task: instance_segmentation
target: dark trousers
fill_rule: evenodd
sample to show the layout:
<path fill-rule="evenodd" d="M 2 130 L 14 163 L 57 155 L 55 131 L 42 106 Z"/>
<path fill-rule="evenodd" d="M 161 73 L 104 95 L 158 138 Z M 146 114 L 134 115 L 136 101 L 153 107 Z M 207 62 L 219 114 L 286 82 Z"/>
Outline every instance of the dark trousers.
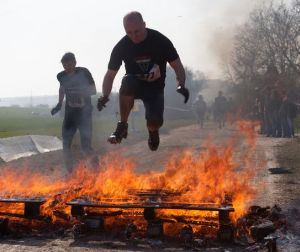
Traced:
<path fill-rule="evenodd" d="M 287 115 L 283 115 L 281 118 L 282 127 L 283 131 L 283 137 L 290 137 L 294 136 L 294 132 L 293 119 L 291 118 Z"/>
<path fill-rule="evenodd" d="M 271 115 L 272 131 L 272 136 L 275 137 L 281 137 L 282 135 L 282 127 L 281 125 L 279 113 L 276 111 L 274 111 Z"/>
<path fill-rule="evenodd" d="M 159 86 L 156 84 L 137 79 L 134 75 L 125 75 L 122 80 L 122 83 L 119 91 L 120 95 L 128 96 L 132 96 L 136 99 L 142 99 L 145 109 L 145 118 L 148 124 L 156 124 L 161 127 L 163 123 L 164 103 L 164 91 L 163 87 Z"/>
<path fill-rule="evenodd" d="M 225 113 L 220 111 L 216 113 L 217 123 L 218 121 L 218 126 L 220 129 L 224 127 L 225 127 Z"/>
<path fill-rule="evenodd" d="M 203 128 L 204 124 L 204 120 L 205 114 L 206 113 L 198 111 L 196 112 L 197 120 L 197 121 L 201 128 Z"/>
<path fill-rule="evenodd" d="M 82 108 L 72 108 L 66 107 L 64 120 L 63 123 L 62 130 L 63 146 L 63 150 L 66 168 L 71 171 L 73 167 L 73 159 L 71 151 L 71 146 L 73 138 L 78 128 L 80 135 L 81 148 L 86 155 L 92 154 L 93 150 L 91 146 L 92 130 L 92 105 L 87 105 Z"/>
<path fill-rule="evenodd" d="M 268 136 L 272 136 L 273 133 L 272 120 L 271 112 L 267 111 L 266 111 L 264 115 L 265 127 L 265 134 Z"/>

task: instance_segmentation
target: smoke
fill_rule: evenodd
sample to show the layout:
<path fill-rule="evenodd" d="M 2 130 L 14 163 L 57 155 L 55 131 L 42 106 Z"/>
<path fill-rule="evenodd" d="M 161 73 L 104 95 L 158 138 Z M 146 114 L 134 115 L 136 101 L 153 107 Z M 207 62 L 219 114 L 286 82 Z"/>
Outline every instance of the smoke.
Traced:
<path fill-rule="evenodd" d="M 205 88 L 200 92 L 208 103 L 211 103 L 217 95 L 219 90 L 224 92 L 225 96 L 230 97 L 231 95 L 228 91 L 229 83 L 223 80 L 228 79 L 230 72 L 228 65 L 234 48 L 234 37 L 238 28 L 247 22 L 250 14 L 253 10 L 262 6 L 270 4 L 271 0 L 245 0 L 241 1 L 231 0 L 221 0 L 219 1 L 214 1 L 208 9 L 206 5 L 205 7 L 209 10 L 204 21 L 199 22 L 195 35 L 195 39 L 199 45 L 197 50 L 195 52 L 195 56 L 199 60 L 199 68 L 205 75 L 208 80 L 206 83 Z M 204 8 L 203 4 L 197 2 L 197 7 L 194 6 L 195 9 Z"/>
<path fill-rule="evenodd" d="M 219 80 L 206 80 L 204 84 L 204 89 L 200 92 L 204 99 L 208 104 L 208 105 L 212 105 L 214 101 L 217 96 L 219 91 L 221 91 L 226 95 L 224 96 L 228 97 L 226 93 L 228 86 L 227 84 L 226 86 L 226 82 Z"/>
<path fill-rule="evenodd" d="M 224 67 L 228 61 L 233 48 L 233 39 L 238 27 L 245 23 L 249 17 L 249 15 L 254 9 L 270 2 L 269 0 L 264 1 L 258 0 L 245 0 L 241 1 L 231 0 L 217 2 L 210 11 L 209 18 L 199 25 L 199 29 L 196 35 L 196 40 L 202 42 L 203 49 L 197 53 L 199 58 L 207 60 L 202 64 L 205 73 L 208 78 L 224 78 Z"/>

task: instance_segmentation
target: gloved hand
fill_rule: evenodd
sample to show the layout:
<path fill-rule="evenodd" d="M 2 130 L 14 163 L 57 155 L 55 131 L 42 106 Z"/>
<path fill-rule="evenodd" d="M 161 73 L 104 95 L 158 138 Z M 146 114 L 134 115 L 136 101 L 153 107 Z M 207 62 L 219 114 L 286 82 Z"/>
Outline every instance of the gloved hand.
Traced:
<path fill-rule="evenodd" d="M 58 103 L 55 107 L 51 109 L 51 114 L 52 116 L 56 114 L 57 112 L 61 110 L 62 104 L 63 103 Z"/>
<path fill-rule="evenodd" d="M 180 85 L 178 86 L 176 91 L 180 94 L 184 96 L 184 104 L 185 102 L 186 104 L 189 99 L 189 90 L 183 86 Z"/>
<path fill-rule="evenodd" d="M 97 107 L 100 112 L 105 106 L 106 108 L 106 104 L 109 100 L 108 96 L 102 96 L 98 98 L 98 100 Z"/>

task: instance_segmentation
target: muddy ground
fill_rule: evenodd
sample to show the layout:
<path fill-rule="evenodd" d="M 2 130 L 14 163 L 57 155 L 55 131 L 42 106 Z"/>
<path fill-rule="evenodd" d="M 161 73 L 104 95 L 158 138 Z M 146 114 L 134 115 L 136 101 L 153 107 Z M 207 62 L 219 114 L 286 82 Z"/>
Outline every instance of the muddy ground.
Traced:
<path fill-rule="evenodd" d="M 299 212 L 300 204 L 300 138 L 287 139 L 279 138 L 268 138 L 258 135 L 256 152 L 255 157 L 257 164 L 261 164 L 263 160 L 264 165 L 257 176 L 258 181 L 263 182 L 263 186 L 259 190 L 259 194 L 252 204 L 264 206 L 272 206 L 276 204 L 281 207 L 288 218 L 288 238 L 278 245 L 280 251 L 300 251 L 299 234 L 300 236 L 300 216 Z M 210 135 L 217 145 L 222 145 L 222 142 L 236 134 L 236 130 L 233 126 L 220 130 L 215 128 L 214 125 L 208 125 L 204 129 L 200 129 L 196 124 L 184 127 L 178 128 L 167 133 L 161 135 L 161 142 L 159 151 L 153 152 L 148 150 L 146 139 L 142 139 L 143 134 L 131 132 L 128 140 L 125 140 L 121 145 L 113 146 L 106 144 L 99 151 L 99 155 L 109 151 L 115 151 L 116 149 L 125 156 L 133 158 L 137 161 L 139 172 L 144 172 L 148 170 L 160 170 L 164 165 L 169 155 L 177 152 L 180 153 L 187 147 L 202 151 L 204 142 Z M 132 244 L 114 237 L 110 234 L 100 234 L 96 236 L 90 236 L 79 240 L 75 240 L 69 235 L 62 236 L 54 232 L 47 234 L 39 234 L 25 235 L 17 237 L 10 236 L 0 238 L 0 251 L 7 251 L 11 252 L 22 251 L 180 251 L 184 250 L 180 243 L 174 241 L 155 242 L 147 240 L 142 240 L 137 244 Z M 52 170 L 51 166 L 59 166 L 62 156 L 61 152 L 54 152 L 15 161 L 9 165 L 16 167 L 21 164 L 25 163 L 34 169 L 41 169 L 48 173 Z M 201 249 L 201 251 L 245 251 L 245 248 L 241 248 L 234 246 L 221 246 L 217 244 L 207 249 Z M 275 170 L 271 168 L 280 168 Z M 257 186 L 261 186 L 260 182 Z"/>

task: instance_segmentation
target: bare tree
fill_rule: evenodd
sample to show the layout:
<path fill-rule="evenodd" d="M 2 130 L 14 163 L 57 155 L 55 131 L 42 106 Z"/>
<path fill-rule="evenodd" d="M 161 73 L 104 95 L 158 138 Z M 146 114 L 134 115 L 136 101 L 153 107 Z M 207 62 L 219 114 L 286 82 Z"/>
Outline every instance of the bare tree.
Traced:
<path fill-rule="evenodd" d="M 268 65 L 274 65 L 282 75 L 291 75 L 300 76 L 300 0 L 295 0 L 290 8 L 283 3 L 277 6 L 271 5 L 267 7 L 265 6 L 257 9 L 252 12 L 247 23 L 238 29 L 234 40 L 235 44 L 230 64 L 232 78 L 238 83 L 243 83 L 257 81 L 265 71 Z"/>

